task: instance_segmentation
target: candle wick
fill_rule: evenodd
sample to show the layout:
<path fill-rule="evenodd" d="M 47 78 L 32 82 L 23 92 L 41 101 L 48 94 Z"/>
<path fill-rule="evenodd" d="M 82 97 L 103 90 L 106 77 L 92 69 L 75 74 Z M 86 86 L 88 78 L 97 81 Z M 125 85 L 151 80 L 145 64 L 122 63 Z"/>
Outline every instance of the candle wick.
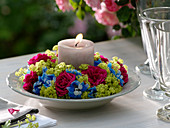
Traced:
<path fill-rule="evenodd" d="M 76 48 L 79 43 L 78 41 L 75 45 Z"/>

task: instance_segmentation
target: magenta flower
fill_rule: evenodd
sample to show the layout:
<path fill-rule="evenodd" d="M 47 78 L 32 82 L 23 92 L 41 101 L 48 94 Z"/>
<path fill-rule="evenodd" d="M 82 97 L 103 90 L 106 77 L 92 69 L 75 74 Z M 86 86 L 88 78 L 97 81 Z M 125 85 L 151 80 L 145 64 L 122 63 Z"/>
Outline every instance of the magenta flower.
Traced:
<path fill-rule="evenodd" d="M 99 68 L 101 67 L 95 66 L 97 67 L 93 66 L 88 66 L 88 69 L 87 70 L 83 70 L 82 73 L 83 74 L 87 74 L 88 76 L 88 80 L 91 84 L 91 88 L 92 87 L 96 86 L 100 84 L 105 84 L 105 78 L 107 77 L 107 73 L 106 70 Z"/>
<path fill-rule="evenodd" d="M 51 57 L 47 56 L 47 54 L 42 54 L 40 53 L 30 59 L 28 62 L 28 65 L 34 64 L 35 66 L 35 63 L 40 61 L 41 60 L 47 61 L 49 59 L 53 62 L 55 62 L 55 60 L 52 60 Z"/>
<path fill-rule="evenodd" d="M 69 0 L 56 0 L 56 4 L 58 5 L 59 9 L 63 11 L 63 12 L 73 10 L 73 8 L 69 2 Z"/>
<path fill-rule="evenodd" d="M 115 25 L 119 23 L 119 21 L 115 13 L 111 12 L 108 11 L 103 9 L 104 10 L 97 10 L 95 14 L 95 17 L 98 22 L 104 25 L 114 26 Z"/>
<path fill-rule="evenodd" d="M 83 0 L 85 1 L 87 5 L 91 7 L 93 11 L 95 11 L 99 9 L 101 9 L 101 0 Z"/>
<path fill-rule="evenodd" d="M 118 11 L 120 7 L 115 3 L 115 0 L 105 0 L 104 2 L 106 6 L 106 7 L 109 11 L 114 12 Z"/>
<path fill-rule="evenodd" d="M 58 96 L 63 96 L 68 93 L 67 86 L 68 88 L 75 79 L 76 77 L 76 75 L 71 73 L 68 73 L 65 71 L 61 72 L 60 74 L 56 79 L 55 86 L 56 92 Z"/>
<path fill-rule="evenodd" d="M 33 84 L 37 81 L 38 81 L 38 77 L 36 73 L 36 72 L 31 71 L 30 74 L 26 74 L 25 77 L 26 78 L 22 81 L 25 82 L 23 86 L 24 90 L 31 92 L 32 92 L 33 88 Z"/>
<path fill-rule="evenodd" d="M 104 61 L 106 64 L 109 60 L 102 55 L 100 55 L 101 61 Z"/>

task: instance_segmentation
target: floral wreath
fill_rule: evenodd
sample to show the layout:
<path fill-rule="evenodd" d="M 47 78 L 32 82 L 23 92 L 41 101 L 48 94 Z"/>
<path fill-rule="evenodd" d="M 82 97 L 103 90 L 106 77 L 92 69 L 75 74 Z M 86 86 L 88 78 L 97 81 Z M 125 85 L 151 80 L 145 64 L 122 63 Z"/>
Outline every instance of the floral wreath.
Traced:
<path fill-rule="evenodd" d="M 66 65 L 64 62 L 58 63 L 58 47 L 56 44 L 53 48 L 54 51 L 46 50 L 44 54 L 40 53 L 33 57 L 29 60 L 27 68 L 20 68 L 19 71 L 15 72 L 15 76 L 19 76 L 19 80 L 23 81 L 23 89 L 31 93 L 45 97 L 53 98 L 66 99 L 83 99 L 96 98 L 108 96 L 118 93 L 122 90 L 123 86 L 128 82 L 128 73 L 127 75 L 128 67 L 125 65 L 123 65 L 123 60 L 117 57 L 113 57 L 110 61 L 106 58 L 97 52 L 94 55 L 94 66 L 86 64 L 82 64 L 79 66 L 79 70 L 75 69 L 72 65 Z"/>

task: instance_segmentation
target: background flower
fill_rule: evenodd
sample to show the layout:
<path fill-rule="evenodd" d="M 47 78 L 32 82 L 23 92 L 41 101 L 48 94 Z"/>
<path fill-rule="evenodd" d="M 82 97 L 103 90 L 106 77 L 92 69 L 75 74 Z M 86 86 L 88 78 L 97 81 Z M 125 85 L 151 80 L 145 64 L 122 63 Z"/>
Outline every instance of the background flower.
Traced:
<path fill-rule="evenodd" d="M 115 0 L 105 0 L 104 2 L 106 6 L 106 7 L 108 10 L 109 11 L 114 12 L 118 11 L 120 7 L 115 3 Z"/>
<path fill-rule="evenodd" d="M 64 13 L 66 11 L 73 10 L 73 7 L 70 5 L 69 0 L 56 0 L 56 4 L 59 6 L 59 10 L 60 8 Z"/>
<path fill-rule="evenodd" d="M 90 6 L 94 11 L 98 9 L 101 9 L 101 0 L 84 0 L 88 6 Z"/>
<path fill-rule="evenodd" d="M 95 17 L 98 22 L 104 25 L 114 26 L 115 25 L 119 23 L 119 21 L 115 13 L 110 12 L 105 10 L 97 10 L 95 14 Z"/>
<path fill-rule="evenodd" d="M 135 8 L 136 4 L 134 3 L 137 1 L 133 0 L 80 0 L 69 0 L 70 3 L 74 9 L 73 11 L 75 12 L 76 16 L 80 19 L 84 19 L 87 13 L 88 14 L 94 15 L 97 22 L 103 25 L 108 26 L 112 26 L 112 28 L 116 31 L 120 31 L 117 33 L 115 32 L 116 36 L 114 36 L 114 39 L 117 39 L 121 37 L 131 37 L 135 36 L 140 35 L 140 31 L 139 22 L 138 22 Z M 127 27 L 123 27 L 119 24 L 124 24 L 122 25 Z M 61 6 L 59 5 L 58 5 L 59 7 Z M 120 33 L 121 31 L 121 35 Z"/>

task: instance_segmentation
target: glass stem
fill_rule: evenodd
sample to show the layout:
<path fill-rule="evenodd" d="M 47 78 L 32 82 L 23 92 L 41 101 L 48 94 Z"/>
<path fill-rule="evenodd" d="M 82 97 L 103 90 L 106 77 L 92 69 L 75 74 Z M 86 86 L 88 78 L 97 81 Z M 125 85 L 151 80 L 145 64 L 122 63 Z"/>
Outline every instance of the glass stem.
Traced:
<path fill-rule="evenodd" d="M 155 83 L 152 87 L 152 89 L 156 91 L 162 91 L 160 87 L 160 84 L 158 80 L 157 79 Z"/>

